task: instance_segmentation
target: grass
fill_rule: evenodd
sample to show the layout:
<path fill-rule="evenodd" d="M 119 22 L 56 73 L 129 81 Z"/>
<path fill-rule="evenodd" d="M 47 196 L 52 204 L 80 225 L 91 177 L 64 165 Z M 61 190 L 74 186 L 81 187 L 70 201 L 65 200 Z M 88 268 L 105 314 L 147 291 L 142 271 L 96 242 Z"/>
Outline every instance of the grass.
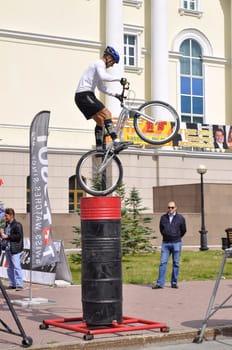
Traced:
<path fill-rule="evenodd" d="M 209 250 L 207 251 L 182 251 L 180 263 L 180 268 L 179 281 L 208 280 L 216 280 L 224 252 L 220 250 Z M 122 263 L 123 273 L 123 284 L 150 284 L 156 281 L 158 273 L 160 254 L 158 251 L 157 252 L 150 254 L 128 255 L 123 257 Z M 79 265 L 70 264 L 70 268 L 73 276 L 73 284 L 81 284 L 81 266 Z M 232 279 L 232 262 L 228 258 L 223 271 L 223 278 L 228 279 Z M 169 281 L 171 272 L 171 258 L 170 258 L 168 267 L 166 280 Z"/>

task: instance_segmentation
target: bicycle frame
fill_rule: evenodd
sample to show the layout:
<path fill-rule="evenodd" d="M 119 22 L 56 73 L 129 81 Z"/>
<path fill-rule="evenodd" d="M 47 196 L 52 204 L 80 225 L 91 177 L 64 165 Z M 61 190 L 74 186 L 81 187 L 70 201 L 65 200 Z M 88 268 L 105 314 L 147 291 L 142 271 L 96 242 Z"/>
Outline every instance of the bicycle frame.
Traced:
<path fill-rule="evenodd" d="M 118 118 L 115 129 L 118 136 L 120 140 L 122 140 L 123 130 L 132 110 L 133 112 L 133 117 L 137 113 L 143 115 L 145 119 L 149 121 L 151 118 L 147 116 L 139 111 L 125 106 L 124 102 L 125 96 L 125 90 L 129 90 L 129 84 L 125 86 L 124 85 L 121 95 L 122 98 L 121 105 L 122 108 L 118 117 Z M 106 148 L 106 153 L 104 153 L 104 157 L 102 161 L 102 163 L 99 169 L 99 173 L 102 173 L 106 168 L 109 163 L 114 156 L 114 153 L 112 152 L 111 156 L 110 153 L 111 152 L 113 147 L 113 143 L 111 142 Z"/>
<path fill-rule="evenodd" d="M 125 90 L 129 90 L 129 83 L 126 84 L 128 85 L 124 85 L 122 90 L 121 97 L 121 106 L 122 108 L 118 117 L 118 118 L 115 129 L 118 136 L 121 141 L 122 139 L 123 131 L 126 123 L 129 117 L 135 118 L 136 114 L 142 115 L 146 121 L 154 123 L 154 120 L 149 116 L 143 113 L 139 110 L 125 106 L 124 101 L 126 99 L 125 94 Z M 101 167 L 99 169 L 99 173 L 102 173 L 106 168 L 109 163 L 114 156 L 115 155 L 113 151 L 112 151 L 113 145 L 112 141 L 106 148 L 106 152 L 104 153 L 104 157 L 102 161 Z M 112 152 L 113 153 L 111 155 L 110 152 Z"/>
<path fill-rule="evenodd" d="M 154 123 L 154 120 L 149 116 L 139 110 L 125 106 L 124 101 L 125 97 L 124 93 L 127 88 L 124 86 L 123 85 L 123 90 L 121 95 L 122 99 L 121 106 L 122 108 L 117 121 L 116 128 L 116 132 L 120 139 L 121 140 L 122 140 L 122 136 L 123 130 L 125 126 L 126 122 L 129 117 L 132 118 L 133 118 L 137 115 L 141 115 L 146 121 Z"/>
<path fill-rule="evenodd" d="M 130 110 L 128 109 L 130 108 L 125 107 L 123 103 L 122 109 L 119 115 L 116 126 L 116 132 L 120 140 L 122 140 L 123 129 L 124 129 L 126 122 L 129 117 Z"/>

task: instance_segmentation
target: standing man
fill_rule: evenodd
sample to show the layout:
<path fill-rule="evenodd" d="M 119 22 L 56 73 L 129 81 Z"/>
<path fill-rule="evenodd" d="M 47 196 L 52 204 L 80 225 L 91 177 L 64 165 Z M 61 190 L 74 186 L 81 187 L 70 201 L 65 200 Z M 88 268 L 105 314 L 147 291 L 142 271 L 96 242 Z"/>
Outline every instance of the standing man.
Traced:
<path fill-rule="evenodd" d="M 156 284 L 152 286 L 152 289 L 160 289 L 164 287 L 166 275 L 167 266 L 170 255 L 172 255 L 172 264 L 171 287 L 174 288 L 178 288 L 178 286 L 179 262 L 182 246 L 182 238 L 186 232 L 186 223 L 184 217 L 177 212 L 177 207 L 175 201 L 170 201 L 168 204 L 168 212 L 161 216 L 160 223 L 160 232 L 163 237 L 159 270 L 159 276 Z"/>
<path fill-rule="evenodd" d="M 5 217 L 6 223 L 4 231 L 1 235 L 2 239 L 7 241 L 6 245 L 5 250 L 6 259 L 8 267 L 7 268 L 7 272 L 9 280 L 9 285 L 6 289 L 15 289 L 18 291 L 23 289 L 23 281 L 21 264 L 20 259 L 20 254 L 23 249 L 23 229 L 22 224 L 15 219 L 15 212 L 13 208 L 5 208 Z"/>

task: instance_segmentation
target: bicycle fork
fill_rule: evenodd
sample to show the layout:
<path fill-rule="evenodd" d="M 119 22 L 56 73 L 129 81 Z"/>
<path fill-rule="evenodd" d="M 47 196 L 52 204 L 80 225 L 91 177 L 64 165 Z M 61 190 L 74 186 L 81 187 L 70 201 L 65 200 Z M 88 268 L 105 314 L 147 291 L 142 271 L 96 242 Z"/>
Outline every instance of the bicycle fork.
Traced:
<path fill-rule="evenodd" d="M 102 174 L 106 169 L 109 163 L 110 163 L 114 156 L 114 153 L 110 154 L 111 147 L 109 147 L 104 155 L 104 157 L 101 164 L 98 169 L 98 174 Z"/>

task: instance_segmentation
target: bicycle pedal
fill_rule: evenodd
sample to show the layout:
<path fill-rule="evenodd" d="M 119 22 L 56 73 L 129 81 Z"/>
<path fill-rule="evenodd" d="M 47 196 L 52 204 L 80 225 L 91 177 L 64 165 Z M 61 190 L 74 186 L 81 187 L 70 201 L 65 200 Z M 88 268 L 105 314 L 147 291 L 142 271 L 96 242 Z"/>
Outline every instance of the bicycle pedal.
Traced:
<path fill-rule="evenodd" d="M 119 145 L 119 146 L 115 148 L 114 153 L 115 153 L 117 154 L 123 150 L 128 148 L 129 146 L 133 145 L 133 142 L 125 142 Z"/>

